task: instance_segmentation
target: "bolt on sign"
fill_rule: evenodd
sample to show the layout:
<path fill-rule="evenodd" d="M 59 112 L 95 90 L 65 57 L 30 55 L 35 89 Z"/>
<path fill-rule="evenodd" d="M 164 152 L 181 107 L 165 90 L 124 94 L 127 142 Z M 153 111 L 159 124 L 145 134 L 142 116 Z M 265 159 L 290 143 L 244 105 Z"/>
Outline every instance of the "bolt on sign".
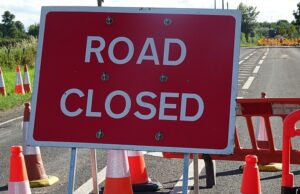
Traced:
<path fill-rule="evenodd" d="M 29 144 L 43 146 L 76 147 L 162 151 L 229 154 L 233 149 L 238 66 L 240 27 L 241 18 L 239 10 L 170 9 L 164 8 L 49 7 L 42 7 L 34 93 L 32 103 L 32 112 L 30 126 Z"/>

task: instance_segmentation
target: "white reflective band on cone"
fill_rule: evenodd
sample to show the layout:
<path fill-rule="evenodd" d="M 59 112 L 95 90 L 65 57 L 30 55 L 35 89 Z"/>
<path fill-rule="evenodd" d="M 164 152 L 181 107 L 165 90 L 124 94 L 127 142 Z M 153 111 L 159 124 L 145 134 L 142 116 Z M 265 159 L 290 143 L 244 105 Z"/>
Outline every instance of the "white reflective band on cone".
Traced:
<path fill-rule="evenodd" d="M 257 136 L 257 140 L 260 141 L 268 141 L 268 139 L 265 126 L 265 122 L 263 117 L 259 117 L 257 125 L 257 132 L 258 130 Z"/>
<path fill-rule="evenodd" d="M 24 120 L 21 124 L 21 128 L 23 129 L 23 147 L 25 147 L 27 142 L 27 138 L 28 132 L 29 122 L 24 122 Z"/>
<path fill-rule="evenodd" d="M 128 154 L 129 158 L 131 156 L 142 156 L 143 155 L 143 151 L 132 151 L 128 150 Z"/>
<path fill-rule="evenodd" d="M 16 182 L 9 182 L 8 187 L 8 193 L 17 194 L 31 194 L 30 185 L 29 186 L 29 181 L 27 180 L 28 181 Z"/>
<path fill-rule="evenodd" d="M 41 154 L 40 149 L 39 147 L 34 147 L 25 145 L 27 144 L 27 138 L 28 132 L 29 122 L 24 122 L 20 125 L 23 125 L 23 150 L 24 148 L 23 153 L 25 155 L 36 155 Z"/>
<path fill-rule="evenodd" d="M 128 177 L 130 176 L 129 169 L 129 165 L 127 157 L 127 151 L 123 150 L 108 150 L 107 153 L 107 164 L 106 177 L 113 178 L 121 178 Z"/>
<path fill-rule="evenodd" d="M 28 72 L 25 72 L 24 79 L 24 84 L 30 84 L 29 76 Z"/>
<path fill-rule="evenodd" d="M 5 87 L 3 76 L 1 73 L 0 80 L 0 87 Z"/>
<path fill-rule="evenodd" d="M 25 146 L 24 152 L 23 150 L 24 155 L 40 155 L 41 154 L 40 149 L 39 147 Z"/>
<path fill-rule="evenodd" d="M 22 78 L 20 72 L 18 72 L 16 78 L 16 85 L 23 85 Z"/>

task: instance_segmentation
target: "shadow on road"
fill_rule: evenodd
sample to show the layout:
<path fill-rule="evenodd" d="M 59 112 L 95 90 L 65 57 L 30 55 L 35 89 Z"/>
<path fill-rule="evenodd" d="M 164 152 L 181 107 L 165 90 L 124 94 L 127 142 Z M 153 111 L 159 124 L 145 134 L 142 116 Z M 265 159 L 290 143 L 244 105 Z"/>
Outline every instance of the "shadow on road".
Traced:
<path fill-rule="evenodd" d="M 237 175 L 242 174 L 242 171 L 239 169 L 235 169 L 237 170 L 233 170 L 221 172 L 216 173 L 216 176 L 219 177 L 224 176 Z M 199 179 L 203 179 L 206 178 L 206 175 L 201 175 L 203 176 L 199 176 Z"/>
<path fill-rule="evenodd" d="M 260 179 L 261 181 L 274 179 L 281 178 L 282 177 L 281 173 L 280 175 L 277 175 L 263 178 Z M 300 175 L 300 171 L 298 171 L 300 170 L 296 171 L 291 172 L 295 175 Z"/>
<path fill-rule="evenodd" d="M 8 185 L 4 185 L 6 186 L 1 186 L 0 189 L 0 191 L 7 191 L 8 189 Z"/>

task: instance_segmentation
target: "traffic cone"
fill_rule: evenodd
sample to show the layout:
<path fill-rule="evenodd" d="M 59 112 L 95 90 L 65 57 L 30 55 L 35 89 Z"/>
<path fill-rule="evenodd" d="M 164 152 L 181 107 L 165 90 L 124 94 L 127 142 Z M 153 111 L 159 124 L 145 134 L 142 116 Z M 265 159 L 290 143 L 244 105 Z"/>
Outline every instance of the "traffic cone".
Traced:
<path fill-rule="evenodd" d="M 4 96 L 7 96 L 6 87 L 5 89 L 5 84 L 2 71 L 1 66 L 0 69 L 0 94 Z"/>
<path fill-rule="evenodd" d="M 23 86 L 21 72 L 20 73 L 20 68 L 17 64 L 16 71 L 16 79 L 15 90 L 15 94 L 25 94 Z"/>
<path fill-rule="evenodd" d="M 142 151 L 128 151 L 128 157 L 130 173 L 132 186 L 133 187 L 133 191 L 138 192 L 152 191 L 156 191 L 162 188 L 162 187 L 161 183 L 152 181 L 151 180 L 148 176 L 144 158 L 143 153 Z"/>
<path fill-rule="evenodd" d="M 8 194 L 31 194 L 30 186 L 29 185 L 27 173 L 24 160 L 24 157 L 22 153 L 22 146 L 12 146 L 11 149 L 10 168 L 9 180 L 8 189 Z"/>
<path fill-rule="evenodd" d="M 257 137 L 257 144 L 260 149 L 270 149 L 270 147 L 268 139 L 264 117 L 259 117 L 256 130 Z M 275 163 L 263 164 L 259 163 L 258 166 L 260 171 L 274 172 L 281 171 L 282 169 L 282 164 L 280 163 Z M 266 98 L 266 93 L 262 92 L 261 94 L 261 98 Z"/>
<path fill-rule="evenodd" d="M 24 79 L 23 84 L 25 93 L 31 93 L 31 88 L 30 79 L 29 77 L 28 68 L 26 64 L 24 67 Z"/>
<path fill-rule="evenodd" d="M 47 176 L 44 167 L 41 155 L 40 149 L 39 147 L 27 146 L 27 141 L 28 129 L 30 118 L 30 105 L 29 103 L 25 103 L 24 115 L 23 120 L 23 134 L 24 154 L 25 162 L 28 175 L 29 181 L 31 187 L 43 187 L 52 185 L 57 182 L 58 182 L 58 178 L 54 176 Z"/>
<path fill-rule="evenodd" d="M 260 194 L 261 192 L 260 177 L 258 168 L 257 163 L 258 160 L 256 156 L 254 155 L 247 155 L 245 158 L 246 165 L 245 165 L 242 178 L 242 182 L 240 192 L 242 194 Z"/>
<path fill-rule="evenodd" d="M 256 132 L 257 136 L 257 144 L 259 148 L 268 149 L 269 149 L 269 145 L 268 138 L 266 130 L 264 118 L 263 117 L 259 117 L 257 124 Z M 262 92 L 261 94 L 261 98 L 266 98 L 266 93 Z"/>
<path fill-rule="evenodd" d="M 102 194 L 133 194 L 131 183 L 129 168 L 128 160 L 127 155 L 127 151 L 123 150 L 108 150 L 107 153 L 107 163 L 106 178 L 105 182 L 104 193 Z"/>

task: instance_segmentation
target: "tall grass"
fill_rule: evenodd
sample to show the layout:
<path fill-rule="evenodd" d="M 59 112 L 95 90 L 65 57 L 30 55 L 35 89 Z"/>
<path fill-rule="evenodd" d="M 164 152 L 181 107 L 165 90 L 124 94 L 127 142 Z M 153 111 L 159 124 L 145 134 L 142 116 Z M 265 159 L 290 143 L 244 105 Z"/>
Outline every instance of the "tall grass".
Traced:
<path fill-rule="evenodd" d="M 37 39 L 33 37 L 28 38 L 30 39 L 25 39 L 18 41 L 20 42 L 15 43 L 15 46 L 8 46 L 0 47 L 0 66 L 3 68 L 10 69 L 14 69 L 16 65 L 20 65 L 23 66 L 26 64 L 31 67 L 33 67 L 35 63 L 35 58 L 37 46 Z"/>

